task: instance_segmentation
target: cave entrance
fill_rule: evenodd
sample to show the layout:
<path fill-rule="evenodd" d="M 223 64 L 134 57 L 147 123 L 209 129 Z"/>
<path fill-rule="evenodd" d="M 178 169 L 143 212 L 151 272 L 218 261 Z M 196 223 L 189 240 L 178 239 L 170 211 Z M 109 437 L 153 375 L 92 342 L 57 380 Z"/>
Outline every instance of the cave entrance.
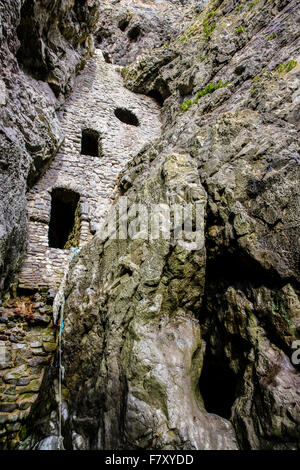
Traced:
<path fill-rule="evenodd" d="M 229 420 L 231 416 L 231 408 L 237 396 L 237 387 L 238 385 L 236 376 L 222 358 L 214 357 L 209 349 L 208 349 L 204 357 L 203 365 L 199 383 L 200 392 L 203 399 L 205 408 L 207 412 L 215 414 Z"/>
<path fill-rule="evenodd" d="M 102 152 L 101 146 L 101 142 L 100 133 L 97 131 L 90 129 L 83 129 L 82 131 L 81 148 L 81 155 L 100 157 Z"/>
<path fill-rule="evenodd" d="M 131 125 L 135 126 L 139 126 L 139 121 L 137 117 L 134 113 L 129 110 L 125 108 L 117 108 L 114 113 L 115 113 L 115 116 L 122 122 Z"/>
<path fill-rule="evenodd" d="M 64 249 L 68 249 L 79 246 L 80 228 L 80 206 L 79 202 L 80 198 L 79 194 L 70 190 L 60 188 L 56 188 L 52 190 L 51 199 L 51 212 L 48 236 L 49 242 L 49 247 Z"/>

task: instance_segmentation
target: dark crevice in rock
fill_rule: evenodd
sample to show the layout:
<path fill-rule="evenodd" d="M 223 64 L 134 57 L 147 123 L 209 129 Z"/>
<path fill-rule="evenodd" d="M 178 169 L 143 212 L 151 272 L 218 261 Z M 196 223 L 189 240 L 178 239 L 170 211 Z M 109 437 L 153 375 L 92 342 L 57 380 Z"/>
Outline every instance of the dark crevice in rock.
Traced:
<path fill-rule="evenodd" d="M 34 17 L 34 1 L 26 0 L 25 1 L 21 9 L 21 20 L 17 30 L 17 35 L 20 42 L 20 47 L 17 53 L 17 58 L 19 63 L 25 70 L 41 80 L 45 80 L 47 73 L 47 67 L 45 63 L 43 38 L 38 37 L 40 33 Z M 34 54 L 31 53 L 34 49 Z"/>
<path fill-rule="evenodd" d="M 139 25 L 134 25 L 128 32 L 128 37 L 130 41 L 135 42 L 136 42 L 139 37 L 141 34 L 141 29 Z"/>
<path fill-rule="evenodd" d="M 126 30 L 129 25 L 130 20 L 126 18 L 124 18 L 120 20 L 118 25 L 119 29 L 123 32 Z"/>

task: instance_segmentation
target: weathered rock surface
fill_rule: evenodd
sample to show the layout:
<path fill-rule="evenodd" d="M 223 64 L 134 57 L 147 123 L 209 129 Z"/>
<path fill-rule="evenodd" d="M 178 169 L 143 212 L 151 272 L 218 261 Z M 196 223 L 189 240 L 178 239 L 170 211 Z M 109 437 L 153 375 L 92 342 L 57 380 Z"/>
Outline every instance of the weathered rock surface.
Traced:
<path fill-rule="evenodd" d="M 261 1 L 239 5 L 219 1 L 208 4 L 179 40 L 151 54 L 126 69 L 124 75 L 128 87 L 139 92 L 157 91 L 162 94 L 168 89 L 162 112 L 164 127 L 161 149 L 165 152 L 186 152 L 197 161 L 200 179 L 207 193 L 206 240 L 207 255 L 206 294 L 199 320 L 209 353 L 206 379 L 218 370 L 217 363 L 222 363 L 236 386 L 231 392 L 231 418 L 237 432 L 239 443 L 243 448 L 297 448 L 299 444 L 299 374 L 290 361 L 293 353 L 293 341 L 299 337 L 299 187 L 298 115 L 299 111 L 299 14 L 296 2 L 270 3 Z M 210 88 L 210 84 L 223 84 L 218 88 Z M 203 378 L 199 386 L 207 390 Z M 210 407 L 214 407 L 206 390 Z"/>
<path fill-rule="evenodd" d="M 113 63 L 121 65 L 126 65 L 131 63 L 138 57 L 148 53 L 152 49 L 166 44 L 175 39 L 194 14 L 194 10 L 191 8 L 196 2 L 192 0 L 178 0 L 142 1 L 120 0 L 116 2 L 108 2 L 102 6 L 100 20 L 98 24 L 95 39 L 97 46 L 102 49 L 107 61 Z"/>
<path fill-rule="evenodd" d="M 92 31 L 97 21 L 98 3 L 92 0 L 86 2 L 72 1 L 41 1 L 13 0 L 0 2 L 0 17 L 1 21 L 0 46 L 1 75 L 0 80 L 0 197 L 1 202 L 0 215 L 0 290 L 4 288 L 6 279 L 9 279 L 19 266 L 26 242 L 26 210 L 25 192 L 38 178 L 48 162 L 57 150 L 63 139 L 57 116 L 57 112 L 65 94 L 70 90 L 75 75 L 93 48 Z"/>

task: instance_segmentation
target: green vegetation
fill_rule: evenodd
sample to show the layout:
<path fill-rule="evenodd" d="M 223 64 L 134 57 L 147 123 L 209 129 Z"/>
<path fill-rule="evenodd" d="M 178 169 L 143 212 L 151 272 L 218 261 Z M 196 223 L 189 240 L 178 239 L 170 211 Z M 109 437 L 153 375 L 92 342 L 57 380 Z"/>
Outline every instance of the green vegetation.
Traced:
<path fill-rule="evenodd" d="M 281 63 L 277 70 L 278 73 L 287 72 L 288 72 L 294 68 L 298 63 L 297 61 L 291 60 L 287 63 Z"/>
<path fill-rule="evenodd" d="M 255 0 L 251 2 L 248 6 L 248 10 L 251 10 L 259 1 L 260 0 Z"/>
<path fill-rule="evenodd" d="M 254 77 L 253 80 L 254 82 L 258 82 L 262 77 L 262 75 L 266 73 L 266 69 L 264 68 L 261 72 L 261 73 Z"/>
<path fill-rule="evenodd" d="M 276 38 L 277 36 L 275 32 L 274 32 L 268 36 L 267 39 L 268 40 L 272 40 Z"/>
<path fill-rule="evenodd" d="M 186 100 L 182 103 L 181 108 L 182 112 L 184 112 L 188 110 L 193 104 L 197 104 L 200 98 L 205 95 L 213 93 L 215 90 L 226 87 L 230 82 L 228 81 L 224 83 L 223 84 L 221 80 L 219 80 L 216 84 L 210 83 L 203 89 L 197 92 L 196 96 L 193 101 L 192 99 Z"/>
<path fill-rule="evenodd" d="M 187 110 L 188 108 L 192 106 L 193 102 L 191 99 L 190 100 L 186 100 L 181 104 L 181 108 L 182 112 L 188 111 Z"/>
<path fill-rule="evenodd" d="M 180 42 L 184 42 L 190 38 L 191 37 L 195 37 L 197 34 L 199 38 L 201 37 L 201 33 L 203 30 L 205 36 L 204 40 L 209 38 L 216 27 L 216 21 L 212 21 L 212 19 L 217 13 L 217 11 L 210 11 L 206 16 L 203 22 L 199 20 L 195 21 L 184 33 L 184 34 L 179 40 Z M 199 16 L 198 13 L 197 16 Z"/>
<path fill-rule="evenodd" d="M 246 32 L 246 31 L 244 27 L 242 26 L 240 26 L 235 29 L 235 34 L 247 33 Z"/>
<path fill-rule="evenodd" d="M 205 38 L 209 39 L 216 26 L 216 21 L 210 22 L 211 18 L 215 16 L 216 15 L 216 11 L 210 11 L 212 12 L 208 13 L 204 21 L 203 22 L 203 26 Z"/>

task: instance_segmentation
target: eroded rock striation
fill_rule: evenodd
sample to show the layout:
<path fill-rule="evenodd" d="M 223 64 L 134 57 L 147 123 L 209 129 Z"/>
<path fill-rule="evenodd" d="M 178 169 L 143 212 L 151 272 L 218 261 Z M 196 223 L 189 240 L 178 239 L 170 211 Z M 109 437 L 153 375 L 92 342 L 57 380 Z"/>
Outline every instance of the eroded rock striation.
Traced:
<path fill-rule="evenodd" d="M 98 231 L 73 259 L 55 300 L 55 315 L 64 316 L 64 328 L 61 337 L 61 363 L 64 373 L 60 395 L 57 351 L 52 354 L 52 364 L 35 385 L 37 396 L 16 436 L 11 423 L 2 430 L 4 448 L 49 449 L 299 449 L 300 436 L 299 363 L 300 304 L 299 293 L 299 171 L 299 81 L 300 75 L 298 2 L 285 0 L 242 2 L 213 0 L 206 2 L 148 2 L 108 2 L 95 29 L 98 45 L 107 61 L 126 66 L 120 70 L 128 90 L 155 98 L 161 106 L 162 132 L 138 153 L 119 176 L 116 197 L 108 215 L 106 231 Z M 191 226 L 176 225 L 174 213 L 171 221 L 177 235 L 168 236 L 169 208 L 175 205 L 186 206 L 197 208 L 198 224 L 194 223 L 195 211 L 190 216 Z M 151 224 L 138 226 L 136 217 L 139 210 L 152 214 L 154 205 L 164 233 L 158 238 L 152 237 Z M 113 236 L 112 220 L 119 234 L 125 218 L 129 225 L 128 236 Z M 139 34 L 133 37 L 127 33 L 139 24 Z M 25 356 L 15 367 L 27 368 Z M 9 375 L 8 382 L 20 379 Z M 157 14 L 159 3 L 164 15 Z M 161 31 L 153 39 L 152 31 Z M 139 238 L 133 235 L 139 227 Z"/>

